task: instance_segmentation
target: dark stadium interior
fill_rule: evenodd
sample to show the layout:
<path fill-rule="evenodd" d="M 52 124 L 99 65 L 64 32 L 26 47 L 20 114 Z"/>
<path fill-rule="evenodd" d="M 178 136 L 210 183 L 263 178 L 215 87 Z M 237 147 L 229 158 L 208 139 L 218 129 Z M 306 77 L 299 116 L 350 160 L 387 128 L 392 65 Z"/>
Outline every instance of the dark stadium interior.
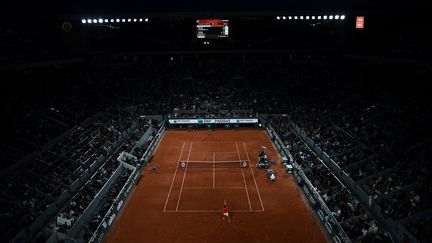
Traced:
<path fill-rule="evenodd" d="M 123 150 L 139 158 L 152 154 L 161 128 L 169 127 L 166 118 L 257 118 L 276 133 L 297 164 L 349 239 L 341 242 L 431 242 L 432 220 L 432 131 L 431 94 L 430 83 L 432 79 L 432 28 L 425 9 L 419 1 L 290 1 L 283 2 L 272 1 L 243 3 L 223 0 L 209 5 L 202 1 L 145 3 L 136 1 L 108 2 L 97 1 L 72 3 L 49 1 L 42 4 L 36 1 L 21 6 L 17 3 L 7 3 L 0 11 L 0 73 L 2 82 L 0 133 L 0 242 L 70 242 L 69 238 L 53 237 L 55 231 L 65 235 L 81 234 L 82 241 L 93 242 L 104 216 L 135 171 L 121 165 L 117 158 Z M 229 36 L 225 38 L 197 39 L 196 19 L 221 19 L 229 21 Z M 89 208 L 96 212 L 82 230 L 72 226 Z M 97 208 L 88 207 L 107 183 L 111 187 Z M 335 14 L 346 16 L 344 20 L 322 20 L 314 17 Z M 356 29 L 356 16 L 365 16 L 364 29 Z M 340 175 L 321 158 L 328 155 Z M 126 163 L 137 169 L 141 167 L 141 161 L 131 160 Z M 308 20 L 290 20 L 287 16 L 307 16 Z M 98 22 L 89 25 L 87 18 Z M 113 183 L 110 177 L 115 174 L 117 178 Z M 149 136 L 143 145 L 141 139 Z"/>

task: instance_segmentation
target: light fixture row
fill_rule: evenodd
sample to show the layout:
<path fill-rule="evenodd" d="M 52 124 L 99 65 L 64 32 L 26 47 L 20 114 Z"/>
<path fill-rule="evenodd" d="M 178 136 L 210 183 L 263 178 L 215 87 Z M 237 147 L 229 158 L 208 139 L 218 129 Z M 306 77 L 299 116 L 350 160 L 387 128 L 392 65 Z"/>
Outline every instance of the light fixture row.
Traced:
<path fill-rule="evenodd" d="M 107 19 L 106 17 L 105 19 L 101 18 L 95 19 L 97 18 L 82 18 L 81 21 L 82 24 L 95 24 L 110 23 L 114 23 L 139 22 L 148 22 L 150 18 L 114 18 Z"/>
<path fill-rule="evenodd" d="M 300 15 L 302 16 L 276 16 L 276 19 L 279 20 L 319 20 L 345 20 L 346 16 L 344 15 L 323 15 L 313 16 L 305 15 L 307 16 Z"/>

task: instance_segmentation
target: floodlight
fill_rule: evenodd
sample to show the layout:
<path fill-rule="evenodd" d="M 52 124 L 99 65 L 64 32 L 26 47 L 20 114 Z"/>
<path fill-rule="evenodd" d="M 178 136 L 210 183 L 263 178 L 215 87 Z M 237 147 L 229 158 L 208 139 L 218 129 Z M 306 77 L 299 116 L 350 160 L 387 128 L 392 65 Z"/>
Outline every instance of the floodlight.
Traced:
<path fill-rule="evenodd" d="M 125 22 L 125 19 L 122 19 L 122 22 Z"/>
<path fill-rule="evenodd" d="M 97 19 L 93 19 L 93 23 L 97 23 L 98 22 Z"/>
<path fill-rule="evenodd" d="M 120 21 L 120 19 L 117 18 L 116 21 L 118 24 Z"/>
<path fill-rule="evenodd" d="M 287 17 L 291 20 L 292 18 L 292 16 Z"/>
<path fill-rule="evenodd" d="M 276 19 L 279 20 L 280 20 L 280 16 L 277 16 Z"/>
<path fill-rule="evenodd" d="M 345 19 L 345 15 L 341 15 L 340 19 L 343 20 Z"/>
<path fill-rule="evenodd" d="M 82 19 L 81 22 L 84 24 L 87 22 L 86 19 Z"/>
<path fill-rule="evenodd" d="M 330 15 L 329 18 L 331 21 L 333 19 L 333 15 Z"/>
<path fill-rule="evenodd" d="M 304 17 L 305 16 L 300 16 L 300 19 L 303 19 Z"/>
<path fill-rule="evenodd" d="M 92 20 L 91 19 L 87 19 L 87 23 L 92 23 Z"/>
<path fill-rule="evenodd" d="M 108 23 L 108 19 L 105 19 L 104 22 L 107 23 Z"/>
<path fill-rule="evenodd" d="M 149 18 L 145 18 L 145 22 L 148 22 L 149 20 Z"/>
<path fill-rule="evenodd" d="M 306 16 L 306 18 L 308 21 L 310 17 L 308 16 Z"/>
<path fill-rule="evenodd" d="M 137 22 L 137 19 L 133 19 L 133 22 Z"/>
<path fill-rule="evenodd" d="M 131 19 L 128 19 L 128 22 L 131 22 Z"/>
<path fill-rule="evenodd" d="M 110 19 L 110 22 L 113 23 L 114 21 L 114 19 Z"/>
<path fill-rule="evenodd" d="M 284 19 L 282 20 L 286 20 L 286 16 L 281 17 Z"/>
<path fill-rule="evenodd" d="M 103 23 L 103 19 L 99 19 L 98 21 L 99 23 Z"/>
<path fill-rule="evenodd" d="M 319 16 L 316 18 L 320 20 L 320 19 L 323 17 Z"/>
<path fill-rule="evenodd" d="M 335 15 L 335 19 L 339 19 L 340 16 L 339 15 Z"/>
<path fill-rule="evenodd" d="M 315 16 L 310 17 L 312 18 L 313 21 L 315 18 Z"/>
<path fill-rule="evenodd" d="M 324 15 L 323 18 L 325 21 L 327 19 L 327 15 Z"/>
<path fill-rule="evenodd" d="M 297 21 L 298 17 L 299 16 L 294 16 L 294 20 L 295 18 Z"/>

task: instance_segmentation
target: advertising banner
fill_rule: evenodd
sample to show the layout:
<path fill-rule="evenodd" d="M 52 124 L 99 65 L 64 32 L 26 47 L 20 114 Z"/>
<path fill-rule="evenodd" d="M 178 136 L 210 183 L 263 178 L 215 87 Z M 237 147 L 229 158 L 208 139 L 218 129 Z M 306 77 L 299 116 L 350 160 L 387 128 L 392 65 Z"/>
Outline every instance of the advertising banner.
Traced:
<path fill-rule="evenodd" d="M 170 119 L 168 120 L 170 124 L 249 124 L 258 123 L 258 119 L 256 118 L 247 118 L 237 119 L 233 118 L 219 119 L 205 119 L 199 118 L 197 119 Z"/>

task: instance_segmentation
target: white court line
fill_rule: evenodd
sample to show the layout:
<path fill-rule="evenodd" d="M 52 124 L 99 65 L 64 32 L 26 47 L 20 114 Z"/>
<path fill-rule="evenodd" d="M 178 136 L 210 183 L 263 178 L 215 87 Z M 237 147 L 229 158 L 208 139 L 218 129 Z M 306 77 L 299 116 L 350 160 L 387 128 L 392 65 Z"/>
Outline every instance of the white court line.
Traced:
<path fill-rule="evenodd" d="M 244 142 L 243 143 L 244 147 L 246 152 L 247 158 L 249 162 L 249 166 L 252 173 L 254 182 L 257 190 L 259 199 L 262 207 L 263 212 L 264 210 L 264 208 L 260 193 L 258 188 L 254 174 L 252 168 L 252 164 L 251 166 L 250 160 L 248 155 L 248 151 L 246 146 Z"/>
<path fill-rule="evenodd" d="M 213 151 L 213 188 L 215 188 L 215 154 Z"/>
<path fill-rule="evenodd" d="M 220 210 L 180 210 L 176 211 L 172 210 L 167 210 L 163 212 L 170 213 L 219 213 L 222 211 Z M 256 213 L 265 212 L 262 210 L 229 210 L 230 212 L 245 213 Z"/>
<path fill-rule="evenodd" d="M 181 197 L 182 192 L 185 178 L 187 170 L 187 168 L 186 166 L 184 173 L 181 186 L 180 192 L 177 203 L 176 207 L 176 211 L 178 211 L 178 208 Z M 188 162 L 190 157 L 192 146 L 193 146 L 193 142 L 191 142 L 191 143 L 187 159 Z"/>
<path fill-rule="evenodd" d="M 245 189 L 247 197 L 250 210 L 252 211 L 252 209 L 249 195 L 247 185 L 245 180 L 244 171 L 243 173 L 243 169 L 241 166 L 241 170 L 242 174 L 245 187 Z M 235 145 L 236 143 L 236 147 L 238 155 L 239 162 L 241 163 L 241 159 L 237 143 L 236 141 Z"/>
<path fill-rule="evenodd" d="M 244 189 L 244 187 L 228 187 L 230 186 L 225 187 L 221 186 L 222 187 L 183 187 L 184 190 L 189 189 Z"/>
<path fill-rule="evenodd" d="M 179 166 L 178 165 L 180 162 L 183 151 L 185 144 L 185 143 L 184 141 L 182 147 L 177 164 L 173 177 L 169 191 L 167 197 L 163 211 L 165 211 L 167 206 L 167 205 L 170 195 L 173 185 L 177 171 Z"/>

